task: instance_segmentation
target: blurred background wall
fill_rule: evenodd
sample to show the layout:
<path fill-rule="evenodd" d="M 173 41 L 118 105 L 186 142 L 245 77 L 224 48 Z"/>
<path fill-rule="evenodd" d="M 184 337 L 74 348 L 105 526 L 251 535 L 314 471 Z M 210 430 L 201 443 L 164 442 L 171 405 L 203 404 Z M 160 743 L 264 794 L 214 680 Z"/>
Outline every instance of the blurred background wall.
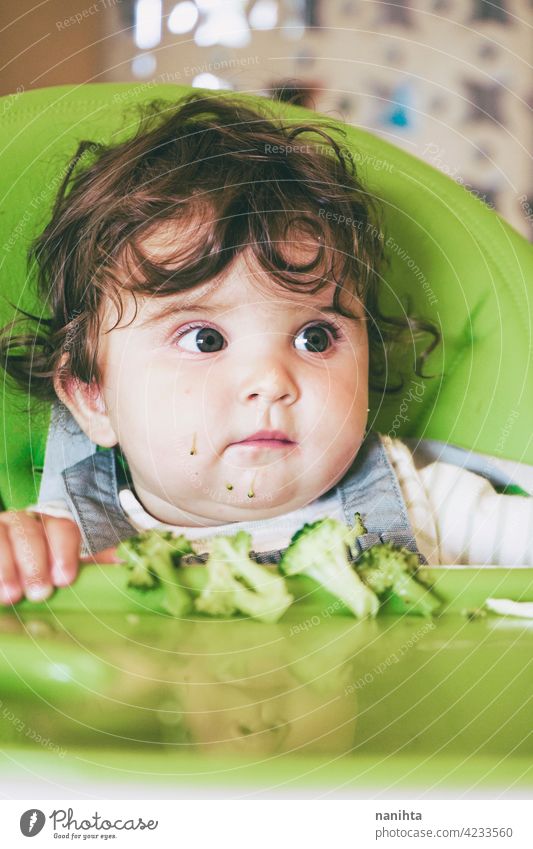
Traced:
<path fill-rule="evenodd" d="M 62 0 L 29 3 L 24 0 L 1 0 L 0 47 L 0 93 L 10 95 L 0 108 L 0 116 L 21 92 L 36 87 L 71 83 L 126 81 L 149 87 L 155 81 L 252 92 L 293 100 L 359 125 L 435 165 L 493 207 L 529 239 L 533 232 L 533 178 L 531 169 L 533 84 L 532 69 L 533 2 L 527 0 L 282 0 Z"/>

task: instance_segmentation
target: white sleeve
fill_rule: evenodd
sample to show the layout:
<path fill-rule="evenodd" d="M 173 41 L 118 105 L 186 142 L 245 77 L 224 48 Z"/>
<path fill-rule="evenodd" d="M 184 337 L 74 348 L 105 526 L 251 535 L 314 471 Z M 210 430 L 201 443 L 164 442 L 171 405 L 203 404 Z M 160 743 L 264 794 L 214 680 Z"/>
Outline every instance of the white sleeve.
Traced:
<path fill-rule="evenodd" d="M 25 512 L 32 512 L 52 516 L 58 518 L 66 518 L 75 521 L 71 511 L 70 511 L 66 502 L 62 500 L 56 500 L 39 504 L 31 505 L 25 508 Z"/>
<path fill-rule="evenodd" d="M 433 508 L 429 500 L 415 464 L 411 450 L 403 442 L 383 435 L 383 441 L 388 457 L 397 476 L 411 526 L 418 549 L 429 565 L 438 565 L 442 563 L 439 545 L 439 537 Z"/>
<path fill-rule="evenodd" d="M 533 566 L 533 497 L 498 494 L 486 479 L 466 470 L 443 462 L 435 462 L 417 471 L 436 519 L 441 563 L 458 563 L 478 565 Z"/>

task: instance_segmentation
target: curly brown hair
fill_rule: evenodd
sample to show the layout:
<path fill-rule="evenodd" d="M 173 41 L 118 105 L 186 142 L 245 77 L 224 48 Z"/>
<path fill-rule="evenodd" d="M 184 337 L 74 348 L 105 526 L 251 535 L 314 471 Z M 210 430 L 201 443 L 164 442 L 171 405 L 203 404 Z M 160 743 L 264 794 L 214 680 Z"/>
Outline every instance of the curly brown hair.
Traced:
<path fill-rule="evenodd" d="M 390 344 L 399 343 L 408 348 L 417 336 L 432 333 L 432 342 L 416 359 L 414 369 L 419 375 L 425 358 L 438 342 L 438 334 L 427 321 L 386 317 L 381 313 L 378 300 L 384 241 L 378 206 L 358 178 L 350 152 L 325 130 L 343 134 L 339 126 L 285 123 L 274 115 L 272 106 L 253 109 L 234 95 L 214 97 L 193 93 L 178 105 L 156 100 L 142 108 L 136 135 L 122 142 L 106 145 L 82 140 L 71 161 L 57 195 L 48 224 L 28 250 L 30 270 L 35 262 L 39 294 L 50 312 L 48 319 L 26 313 L 2 329 L 0 351 L 6 371 L 20 386 L 40 400 L 54 399 L 53 377 L 64 367 L 72 377 L 83 382 L 99 381 L 98 346 L 105 298 L 111 297 L 122 316 L 121 290 L 157 297 L 187 291 L 222 274 L 243 250 L 251 251 L 259 267 L 285 289 L 315 293 L 333 280 L 335 284 L 334 306 L 342 316 L 353 317 L 340 300 L 343 290 L 358 295 L 367 310 L 373 388 L 386 371 L 385 364 Z M 200 213 L 204 226 L 169 258 L 159 264 L 143 250 L 143 240 L 161 223 L 190 223 Z M 309 237 L 316 245 L 316 253 L 298 263 L 286 249 L 294 235 Z M 125 285 L 124 268 L 131 272 Z M 20 330 L 20 322 L 31 324 Z"/>

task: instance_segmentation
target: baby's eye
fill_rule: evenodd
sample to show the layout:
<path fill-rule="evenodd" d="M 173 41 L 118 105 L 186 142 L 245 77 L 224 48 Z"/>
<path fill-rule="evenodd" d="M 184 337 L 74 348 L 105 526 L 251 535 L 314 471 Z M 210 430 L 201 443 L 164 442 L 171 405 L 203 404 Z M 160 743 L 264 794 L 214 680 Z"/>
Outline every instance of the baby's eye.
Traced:
<path fill-rule="evenodd" d="M 205 326 L 201 327 L 190 327 L 178 335 L 177 341 L 184 350 L 195 353 L 214 353 L 220 351 L 224 346 L 224 339 L 221 333 L 214 328 Z"/>
<path fill-rule="evenodd" d="M 338 332 L 333 325 L 314 324 L 308 326 L 301 331 L 295 339 L 294 344 L 297 349 L 315 353 L 321 353 L 327 350 L 332 344 L 332 339 L 338 338 Z"/>

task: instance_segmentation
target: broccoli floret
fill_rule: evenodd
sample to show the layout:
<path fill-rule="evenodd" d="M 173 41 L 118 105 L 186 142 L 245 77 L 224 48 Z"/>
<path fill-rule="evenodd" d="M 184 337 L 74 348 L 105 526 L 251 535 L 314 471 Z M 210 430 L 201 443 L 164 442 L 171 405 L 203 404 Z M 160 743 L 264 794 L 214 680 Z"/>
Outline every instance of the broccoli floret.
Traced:
<path fill-rule="evenodd" d="M 161 585 L 164 590 L 165 599 L 164 604 L 167 611 L 174 616 L 182 616 L 192 609 L 192 601 L 190 595 L 177 581 L 177 570 L 179 566 L 179 559 L 185 554 L 194 553 L 191 545 L 184 536 L 173 536 L 171 532 L 151 530 L 139 534 L 122 542 L 117 549 L 117 556 L 125 561 L 130 570 L 129 586 L 144 590 L 153 589 Z"/>
<path fill-rule="evenodd" d="M 379 602 L 373 591 L 363 583 L 348 559 L 348 533 L 346 525 L 336 519 L 326 518 L 304 526 L 295 533 L 279 565 L 280 571 L 286 575 L 305 574 L 320 583 L 330 592 L 339 598 L 359 618 L 376 615 L 379 607 Z"/>
<path fill-rule="evenodd" d="M 418 555 L 402 547 L 389 543 L 384 543 L 373 546 L 362 553 L 356 564 L 356 570 L 368 586 L 379 596 L 391 591 L 408 605 L 411 611 L 425 615 L 431 615 L 440 607 L 440 603 L 427 587 L 417 581 L 415 577 L 419 564 Z"/>
<path fill-rule="evenodd" d="M 283 578 L 253 561 L 250 557 L 251 537 L 247 532 L 241 531 L 231 537 L 213 537 L 211 552 L 206 565 L 208 573 L 207 583 L 195 603 L 197 609 L 204 613 L 229 616 L 236 612 L 244 613 L 255 619 L 271 623 L 275 622 L 282 616 L 293 600 L 286 587 Z"/>

